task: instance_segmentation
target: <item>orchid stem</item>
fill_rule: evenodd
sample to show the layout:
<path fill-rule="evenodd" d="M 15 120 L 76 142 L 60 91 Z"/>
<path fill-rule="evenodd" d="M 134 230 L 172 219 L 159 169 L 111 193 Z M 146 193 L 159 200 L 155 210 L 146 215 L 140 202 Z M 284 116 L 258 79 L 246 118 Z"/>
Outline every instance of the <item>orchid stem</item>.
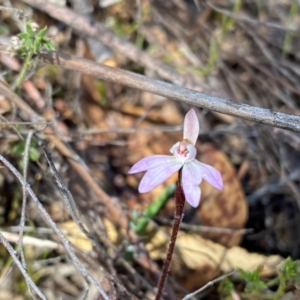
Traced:
<path fill-rule="evenodd" d="M 164 290 L 165 284 L 167 278 L 175 247 L 177 236 L 183 216 L 184 212 L 185 196 L 181 184 L 181 174 L 182 170 L 180 169 L 178 173 L 178 180 L 177 187 L 175 193 L 175 198 L 176 204 L 174 212 L 174 218 L 173 222 L 172 231 L 169 244 L 165 261 L 163 267 L 161 276 L 158 283 L 158 289 L 155 300 L 160 300 L 162 296 Z"/>

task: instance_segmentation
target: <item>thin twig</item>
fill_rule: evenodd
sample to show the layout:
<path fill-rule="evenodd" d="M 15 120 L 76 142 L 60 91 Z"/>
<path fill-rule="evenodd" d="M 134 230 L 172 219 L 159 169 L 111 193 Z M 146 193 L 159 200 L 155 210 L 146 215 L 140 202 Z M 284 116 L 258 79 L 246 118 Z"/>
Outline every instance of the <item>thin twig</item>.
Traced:
<path fill-rule="evenodd" d="M 23 265 L 24 269 L 27 269 L 26 261 L 23 248 L 23 235 L 25 223 L 25 216 L 27 200 L 27 193 L 26 189 L 24 185 L 22 185 L 22 205 L 20 223 L 19 239 L 18 244 L 19 249 L 21 257 L 21 261 Z M 25 145 L 23 161 L 24 164 L 23 169 L 23 177 L 25 182 L 27 182 L 27 172 L 29 157 L 30 145 L 33 132 L 31 129 L 28 133 Z M 31 287 L 29 283 L 25 277 L 28 287 L 29 291 L 33 299 L 37 299 L 36 298 L 31 289 Z"/>
<path fill-rule="evenodd" d="M 114 127 L 108 128 L 99 128 L 79 129 L 76 133 L 76 134 L 83 135 L 89 135 L 105 133 L 112 133 L 127 134 L 139 132 L 153 132 L 157 131 L 166 132 L 177 132 L 182 131 L 183 126 L 181 125 L 167 126 L 169 125 L 162 125 L 160 126 L 143 127 L 139 127 L 119 128 L 121 127 L 113 128 Z"/>
<path fill-rule="evenodd" d="M 10 244 L 5 238 L 0 231 L 0 239 L 2 243 L 8 251 L 10 255 L 18 267 L 20 271 L 23 275 L 26 281 L 39 297 L 44 300 L 48 300 L 47 299 L 33 281 L 29 275 L 26 270 L 23 266 L 21 262 L 17 257 L 13 248 Z"/>
<path fill-rule="evenodd" d="M 71 193 L 67 187 L 63 184 L 53 161 L 52 158 L 51 154 L 47 149 L 45 145 L 38 135 L 34 134 L 34 136 L 37 140 L 39 144 L 43 149 L 46 159 L 50 168 L 51 172 L 55 179 L 58 187 L 60 190 L 64 200 L 66 206 L 71 214 L 72 218 L 82 232 L 84 234 L 91 240 L 94 246 L 98 248 L 102 255 L 106 255 L 98 240 L 93 237 L 90 232 L 88 232 L 84 226 L 83 222 L 80 219 L 81 216 L 75 201 Z"/>
<path fill-rule="evenodd" d="M 109 300 L 108 296 L 104 290 L 93 276 L 89 274 L 87 270 L 83 264 L 78 258 L 75 254 L 72 247 L 70 242 L 63 233 L 57 226 L 43 206 L 31 188 L 24 180 L 22 176 L 18 171 L 7 159 L 0 155 L 0 161 L 2 161 L 4 165 L 8 167 L 10 171 L 14 174 L 19 181 L 26 189 L 28 193 L 34 202 L 41 213 L 45 220 L 54 231 L 60 238 L 67 252 L 78 269 L 84 278 L 94 284 L 98 291 L 102 296 L 105 300 Z"/>
<path fill-rule="evenodd" d="M 221 276 L 209 282 L 199 289 L 194 292 L 189 294 L 185 296 L 182 300 L 187 300 L 191 298 L 204 290 L 210 286 L 211 286 L 220 281 L 234 274 L 236 270 L 234 270 L 229 273 Z"/>
<path fill-rule="evenodd" d="M 53 175 L 60 190 L 66 205 L 69 210 L 74 221 L 80 229 L 88 238 L 93 239 L 90 234 L 85 228 L 83 224 L 79 218 L 80 214 L 73 197 L 68 188 L 63 184 L 53 161 L 52 158 L 51 154 L 47 149 L 45 145 L 38 135 L 34 134 L 34 136 L 37 140 L 39 145 L 43 148 L 44 153 L 52 174 Z"/>
<path fill-rule="evenodd" d="M 0 121 L 0 125 L 4 124 L 11 128 L 12 128 L 12 129 L 18 136 L 20 140 L 24 140 L 24 139 L 19 131 L 19 130 L 16 129 L 13 125 L 17 125 L 20 123 L 16 122 L 14 123 L 16 124 L 13 124 L 13 122 L 8 121 L 6 118 L 1 115 L 0 116 L 0 120 L 3 120 L 3 122 Z M 1 130 L 4 127 L 6 126 L 1 126 Z"/>
<path fill-rule="evenodd" d="M 7 126 L 16 125 L 33 125 L 33 123 L 31 122 L 11 122 L 9 121 L 5 122 L 1 122 L 0 120 L 0 125 L 9 125 Z"/>
<path fill-rule="evenodd" d="M 84 291 L 82 295 L 79 299 L 80 300 L 85 300 L 89 298 L 87 298 L 89 293 L 89 289 L 88 289 Z"/>
<path fill-rule="evenodd" d="M 180 228 L 181 229 L 187 230 L 195 232 L 211 232 L 215 233 L 232 234 L 241 234 L 241 235 L 250 233 L 254 231 L 254 229 L 252 228 L 236 229 L 230 228 L 216 227 L 210 226 L 196 225 L 184 223 L 181 223 Z M 172 225 L 171 221 L 164 218 L 162 218 L 156 217 L 155 220 L 164 225 Z"/>
<path fill-rule="evenodd" d="M 25 216 L 27 197 L 27 192 L 25 186 L 22 186 L 22 191 L 23 195 L 22 202 L 21 216 L 20 220 L 19 243 L 18 243 L 21 256 L 21 260 L 24 267 L 26 270 L 26 262 L 23 249 L 23 235 L 25 223 Z M 23 177 L 25 182 L 27 182 L 27 172 L 29 157 L 30 145 L 33 132 L 31 129 L 28 133 L 25 145 L 23 161 L 24 164 L 23 169 Z"/>
<path fill-rule="evenodd" d="M 295 131 L 300 133 L 300 116 L 287 114 L 245 104 L 238 103 L 231 100 L 213 96 L 202 93 L 179 86 L 161 81 L 148 78 L 145 76 L 115 68 L 102 65 L 89 60 L 75 57 L 65 53 L 46 51 L 39 56 L 44 63 L 56 65 L 69 70 L 77 71 L 105 80 L 122 84 L 140 90 L 146 91 L 169 98 L 213 111 L 234 116 L 240 118 L 254 122 Z"/>
<path fill-rule="evenodd" d="M 49 249 L 58 249 L 63 248 L 60 244 L 50 240 L 36 238 L 31 236 L 24 236 L 23 238 L 23 242 L 21 242 L 25 245 L 30 245 L 38 248 Z M 2 234 L 9 242 L 16 243 L 19 241 L 19 235 L 15 233 L 7 232 L 2 231 Z M 50 230 L 50 233 L 54 232 L 52 231 L 54 230 Z M 36 231 L 36 228 L 33 230 Z"/>
<path fill-rule="evenodd" d="M 0 91 L 2 96 L 7 97 L 9 101 L 11 101 L 18 107 L 19 111 L 19 115 L 24 119 L 32 123 L 39 119 L 40 117 L 30 106 L 12 91 L 9 86 L 4 83 L 4 82 L 0 80 Z M 34 127 L 34 122 L 33 125 Z"/>
<path fill-rule="evenodd" d="M 17 16 L 18 19 L 22 20 L 22 21 L 26 19 L 26 16 L 23 11 L 15 8 L 3 6 L 0 6 L 0 10 L 8 11 L 9 12 Z"/>
<path fill-rule="evenodd" d="M 216 6 L 209 1 L 206 1 L 208 6 L 214 10 L 224 15 L 232 18 L 236 20 L 254 24 L 256 26 L 260 25 L 269 27 L 285 31 L 287 31 L 299 33 L 300 31 L 300 30 L 295 28 L 282 26 L 281 24 L 272 22 L 257 20 L 259 19 L 255 19 L 244 16 L 239 15 L 228 10 L 220 8 Z"/>

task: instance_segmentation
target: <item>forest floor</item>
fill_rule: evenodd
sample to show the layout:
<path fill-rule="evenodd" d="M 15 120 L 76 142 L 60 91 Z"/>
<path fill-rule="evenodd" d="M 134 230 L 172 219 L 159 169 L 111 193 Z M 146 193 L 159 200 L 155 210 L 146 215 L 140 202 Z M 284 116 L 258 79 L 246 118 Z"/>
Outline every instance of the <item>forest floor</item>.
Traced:
<path fill-rule="evenodd" d="M 0 172 L 0 233 L 16 250 L 14 258 L 4 245 L 0 247 L 0 299 L 30 299 L 36 291 L 30 291 L 16 261 L 22 261 L 24 269 L 46 299 L 105 299 L 89 278 L 94 278 L 110 299 L 155 299 L 156 287 L 169 239 L 175 203 L 174 194 L 177 177 L 173 176 L 148 193 L 138 194 L 138 186 L 143 174 L 126 174 L 132 165 L 145 156 L 157 154 L 169 155 L 171 146 L 182 139 L 184 115 L 193 106 L 200 121 L 200 134 L 196 144 L 198 160 L 217 168 L 222 174 L 224 189 L 220 191 L 202 181 L 200 207 L 194 208 L 187 204 L 173 259 L 164 299 L 299 299 L 300 274 L 298 260 L 300 256 L 300 133 L 255 122 L 255 115 L 248 117 L 226 114 L 186 101 L 142 87 L 134 88 L 129 81 L 123 81 L 127 74 L 105 72 L 95 77 L 98 64 L 146 76 L 155 85 L 158 80 L 238 103 L 288 114 L 300 116 L 300 14 L 299 1 L 243 1 L 215 0 L 207 1 L 157 0 L 133 1 L 101 0 L 97 1 L 77 0 L 63 1 L 29 0 L 19 1 L 1 0 L 0 5 L 0 154 L 19 171 L 50 217 L 72 245 L 71 249 L 87 271 L 88 277 L 76 264 L 70 253 L 31 195 L 2 160 Z M 48 51 L 34 54 L 24 77 L 20 77 L 24 60 L 11 38 L 27 30 L 30 21 L 47 28 L 46 37 L 60 54 L 51 62 Z M 229 274 L 224 278 L 194 295 L 190 294 L 219 276 Z M 76 57 L 85 58 L 75 65 Z M 26 206 L 21 205 L 28 192 Z M 22 224 L 22 212 L 26 217 Z"/>

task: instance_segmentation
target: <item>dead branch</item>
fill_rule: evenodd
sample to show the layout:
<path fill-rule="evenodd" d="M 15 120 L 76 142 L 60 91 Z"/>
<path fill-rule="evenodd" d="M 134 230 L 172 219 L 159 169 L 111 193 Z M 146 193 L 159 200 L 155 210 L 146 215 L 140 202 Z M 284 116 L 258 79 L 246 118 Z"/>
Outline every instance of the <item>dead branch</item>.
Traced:
<path fill-rule="evenodd" d="M 81 72 L 101 79 L 122 84 L 140 90 L 146 91 L 169 98 L 213 111 L 233 116 L 254 122 L 295 131 L 300 133 L 300 116 L 287 114 L 245 104 L 238 103 L 231 100 L 213 96 L 161 81 L 148 78 L 145 76 L 126 71 L 116 68 L 105 66 L 86 59 L 75 57 L 65 53 L 55 52 L 45 52 L 40 55 L 41 60 L 47 64 L 53 64 L 69 70 Z"/>

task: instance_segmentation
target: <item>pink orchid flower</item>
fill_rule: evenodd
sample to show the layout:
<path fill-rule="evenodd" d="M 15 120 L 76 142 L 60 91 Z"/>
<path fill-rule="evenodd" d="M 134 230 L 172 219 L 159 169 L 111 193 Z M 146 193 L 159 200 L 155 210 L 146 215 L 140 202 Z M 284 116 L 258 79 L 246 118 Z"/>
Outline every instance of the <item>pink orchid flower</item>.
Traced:
<path fill-rule="evenodd" d="M 132 174 L 144 171 L 147 171 L 140 182 L 138 189 L 140 193 L 144 193 L 148 192 L 160 184 L 173 174 L 182 168 L 182 174 L 181 183 L 186 200 L 191 206 L 196 207 L 199 205 L 201 192 L 199 185 L 203 178 L 213 186 L 219 190 L 223 190 L 223 182 L 220 172 L 211 166 L 200 162 L 195 159 L 197 152 L 195 146 L 199 133 L 199 122 L 196 114 L 194 110 L 190 109 L 186 115 L 184 121 L 183 136 L 183 140 L 174 144 L 170 150 L 173 156 L 161 155 L 154 155 L 146 157 L 142 159 L 132 166 L 132 167 L 127 173 Z"/>

